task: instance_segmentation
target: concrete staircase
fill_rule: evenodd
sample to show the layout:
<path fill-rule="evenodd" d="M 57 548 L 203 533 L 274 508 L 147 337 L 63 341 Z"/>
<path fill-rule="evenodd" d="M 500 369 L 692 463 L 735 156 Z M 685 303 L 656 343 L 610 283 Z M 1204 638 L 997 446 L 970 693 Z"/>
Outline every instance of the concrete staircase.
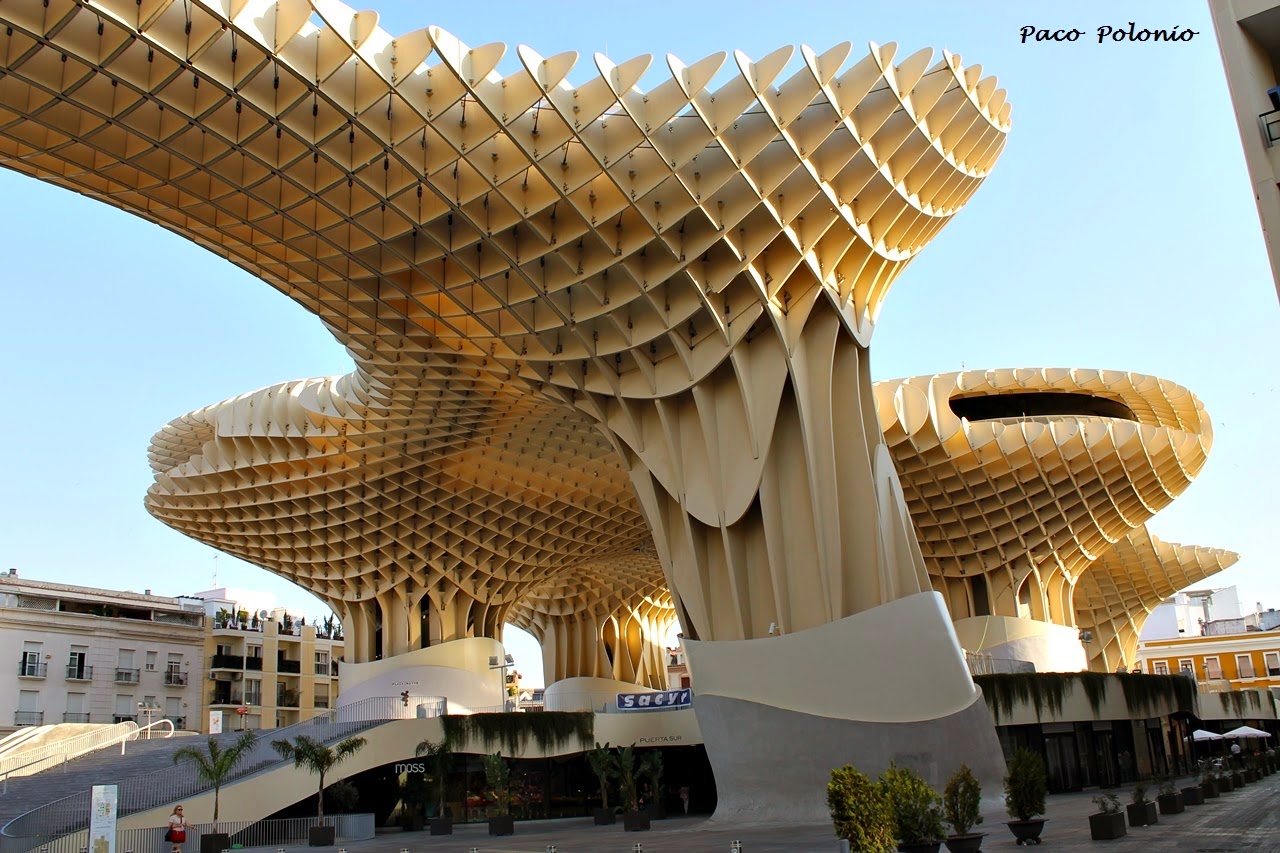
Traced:
<path fill-rule="evenodd" d="M 16 777 L 8 780 L 6 793 L 0 794 L 0 828 L 21 814 L 72 794 L 88 793 L 94 784 L 117 784 L 123 779 L 173 767 L 173 754 L 183 746 L 206 747 L 206 737 L 176 737 L 128 742 L 124 756 L 118 744 L 89 753 L 68 761 L 65 765 L 30 776 Z M 223 746 L 229 746 L 240 733 L 225 733 L 218 737 Z"/>

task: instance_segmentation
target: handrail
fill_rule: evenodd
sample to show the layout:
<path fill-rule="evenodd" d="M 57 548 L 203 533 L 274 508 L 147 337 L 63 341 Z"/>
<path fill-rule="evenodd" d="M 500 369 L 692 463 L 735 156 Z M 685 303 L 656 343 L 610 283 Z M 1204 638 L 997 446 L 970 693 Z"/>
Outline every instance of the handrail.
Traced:
<path fill-rule="evenodd" d="M 113 744 L 121 737 L 125 737 L 139 730 L 139 726 L 134 722 L 125 722 L 104 727 L 94 731 L 55 741 L 34 749 L 22 751 L 0 759 L 0 774 L 6 775 L 18 767 L 30 763 L 36 759 L 51 756 L 61 757 L 64 753 L 73 753 L 80 754 Z M 119 731 L 122 726 L 124 731 Z"/>
<path fill-rule="evenodd" d="M 106 742 L 94 749 L 81 752 L 74 755 L 67 754 L 46 756 L 10 769 L 0 773 L 0 795 L 7 794 L 7 784 L 10 777 L 19 771 L 35 765 L 49 763 L 44 767 L 22 775 L 31 775 L 53 766 L 60 759 L 61 768 L 65 772 L 67 762 L 73 759 L 112 745 L 118 740 L 121 748 L 121 755 L 126 754 L 126 745 L 129 740 L 136 740 L 142 732 L 147 732 L 150 740 L 150 729 L 167 725 L 169 730 L 162 739 L 169 739 L 175 736 L 176 728 L 171 720 L 165 718 L 138 728 L 136 723 L 124 724 L 133 726 L 135 730 L 117 738 Z"/>
<path fill-rule="evenodd" d="M 223 785 L 288 763 L 271 747 L 271 742 L 303 733 L 322 743 L 330 743 L 387 721 L 419 717 L 418 706 L 426 706 L 425 716 L 440 716 L 446 712 L 448 702 L 440 697 L 369 697 L 297 724 L 277 729 L 271 729 L 250 748 L 241 764 L 223 781 Z M 118 782 L 117 815 L 122 816 L 154 808 L 210 790 L 211 786 L 197 776 L 192 762 L 183 762 L 174 766 L 126 778 Z M 55 801 L 16 817 L 0 829 L 0 837 L 50 840 L 88 827 L 90 812 L 90 797 L 87 790 Z"/>

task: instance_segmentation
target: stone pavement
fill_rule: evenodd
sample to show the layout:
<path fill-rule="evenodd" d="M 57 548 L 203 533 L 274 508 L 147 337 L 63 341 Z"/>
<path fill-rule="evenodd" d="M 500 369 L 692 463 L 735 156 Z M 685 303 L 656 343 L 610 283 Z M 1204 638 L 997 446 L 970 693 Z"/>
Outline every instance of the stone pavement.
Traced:
<path fill-rule="evenodd" d="M 397 853 L 406 847 L 412 853 L 468 853 L 473 847 L 480 853 L 545 853 L 553 843 L 557 853 L 632 853 L 639 842 L 644 853 L 729 853 L 733 840 L 741 841 L 743 853 L 835 853 L 841 848 L 829 825 L 790 827 L 766 825 L 728 827 L 705 818 L 680 816 L 654 822 L 651 832 L 625 834 L 620 823 L 612 827 L 594 827 L 589 818 L 516 823 L 516 836 L 490 839 L 485 824 L 458 825 L 453 836 L 432 837 L 427 833 L 388 833 L 369 841 L 346 843 L 347 853 Z M 1096 810 L 1091 799 L 1098 791 L 1050 796 L 1047 803 L 1047 822 L 1040 848 L 1018 848 L 1004 824 L 1007 818 L 999 801 L 987 801 L 981 829 L 988 832 L 983 851 L 1028 850 L 1165 853 L 1234 853 L 1238 851 L 1280 851 L 1280 775 L 1274 775 L 1198 806 L 1188 806 L 1185 813 L 1160 817 L 1159 825 L 1130 829 L 1124 838 L 1106 842 L 1091 841 L 1087 816 Z M 1115 792 L 1126 805 L 1131 790 L 1127 787 Z M 305 847 L 288 853 L 306 853 Z M 1184 778 L 1178 786 L 1191 784 Z"/>

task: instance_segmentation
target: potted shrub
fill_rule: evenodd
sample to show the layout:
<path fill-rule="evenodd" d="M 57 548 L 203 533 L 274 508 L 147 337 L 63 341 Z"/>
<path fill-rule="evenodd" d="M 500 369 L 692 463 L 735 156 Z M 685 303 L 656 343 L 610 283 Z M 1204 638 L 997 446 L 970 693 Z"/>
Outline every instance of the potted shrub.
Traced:
<path fill-rule="evenodd" d="M 486 783 L 490 790 L 490 796 L 494 801 L 497 815 L 489 818 L 489 836 L 509 836 L 514 834 L 514 820 L 510 813 L 510 780 L 509 769 L 500 751 L 492 755 L 485 755 L 484 759 Z"/>
<path fill-rule="evenodd" d="M 970 829 L 983 821 L 980 813 L 981 785 L 966 764 L 962 764 L 948 781 L 943 794 L 943 805 L 945 821 L 952 826 L 954 834 L 946 837 L 945 843 L 949 853 L 973 853 L 980 850 L 985 833 L 972 833 Z"/>
<path fill-rule="evenodd" d="M 1092 840 L 1112 840 L 1125 836 L 1127 832 L 1125 820 L 1119 799 L 1113 794 L 1107 793 L 1093 798 L 1093 802 L 1097 805 L 1099 811 L 1089 816 L 1090 831 Z"/>
<path fill-rule="evenodd" d="M 247 628 L 249 615 L 248 611 L 242 609 L 237 612 L 238 625 L 242 629 Z"/>
<path fill-rule="evenodd" d="M 624 810 L 624 831 L 648 831 L 650 827 L 650 816 L 639 808 L 639 776 L 635 769 L 634 744 L 620 750 L 617 766 L 620 796 Z"/>
<path fill-rule="evenodd" d="M 1228 770 L 1215 770 L 1214 775 L 1217 782 L 1218 790 L 1219 794 L 1230 793 L 1235 789 L 1234 779 L 1232 773 Z"/>
<path fill-rule="evenodd" d="M 1139 782 L 1134 788 L 1132 793 L 1131 804 L 1127 806 L 1128 817 L 1130 826 L 1137 827 L 1158 824 L 1157 805 L 1146 797 L 1146 786 Z"/>
<path fill-rule="evenodd" d="M 1172 777 L 1165 775 L 1161 780 L 1160 788 L 1157 798 L 1160 813 L 1166 815 L 1181 813 L 1185 811 L 1185 802 L 1182 793 L 1178 790 Z"/>
<path fill-rule="evenodd" d="M 1043 759 L 1039 754 L 1024 748 L 1018 748 L 1008 763 L 1004 786 L 1004 796 L 1007 812 L 1014 820 L 1007 823 L 1018 844 L 1032 843 L 1039 844 L 1045 819 L 1039 816 L 1044 814 L 1047 789 L 1047 774 Z"/>
<path fill-rule="evenodd" d="M 242 733 L 231 746 L 223 747 L 215 736 L 209 737 L 206 748 L 185 746 L 175 751 L 172 758 L 174 764 L 185 761 L 194 762 L 196 777 L 212 786 L 214 795 L 213 816 L 214 829 L 201 834 L 200 853 L 219 853 L 230 848 L 230 834 L 215 831 L 219 815 L 220 787 L 231 779 L 235 770 L 245 758 L 254 745 L 256 736 L 254 731 L 249 730 Z"/>
<path fill-rule="evenodd" d="M 434 742 L 428 739 L 419 743 L 415 749 L 415 757 L 427 757 L 427 763 L 430 768 L 436 802 L 435 815 L 429 819 L 430 835 L 452 835 L 452 818 L 446 814 L 446 785 L 452 762 L 452 753 L 449 741 L 447 737 L 438 742 Z"/>
<path fill-rule="evenodd" d="M 881 786 L 849 765 L 832 770 L 827 789 L 827 802 L 837 837 L 849 843 L 850 848 L 865 853 L 892 853 L 895 849 L 895 820 L 892 804 Z"/>
<path fill-rule="evenodd" d="M 1196 783 L 1181 789 L 1180 792 L 1184 805 L 1194 805 L 1198 806 L 1204 804 L 1204 794 L 1200 784 Z"/>
<path fill-rule="evenodd" d="M 652 821 L 665 819 L 665 807 L 662 801 L 662 790 L 663 762 L 661 750 L 654 749 L 645 753 L 640 763 L 639 776 L 647 781 L 648 788 L 645 798 L 644 809 Z"/>
<path fill-rule="evenodd" d="M 271 746 L 283 759 L 294 761 L 295 768 L 304 768 L 318 776 L 317 817 L 323 818 L 325 775 L 348 757 L 360 751 L 368 743 L 364 737 L 349 737 L 331 747 L 318 740 L 305 735 L 298 735 L 292 741 L 285 739 L 271 741 Z M 308 831 L 308 846 L 333 846 L 336 835 L 336 825 L 329 824 L 310 827 Z"/>
<path fill-rule="evenodd" d="M 587 751 L 586 755 L 589 765 L 599 781 L 601 798 L 601 807 L 593 810 L 594 824 L 598 826 L 616 824 L 616 815 L 614 809 L 609 806 L 609 790 L 611 782 L 618 775 L 617 758 L 607 742 L 602 746 L 598 741 L 594 749 Z"/>
<path fill-rule="evenodd" d="M 941 840 L 945 834 L 942 817 L 941 797 L 911 768 L 899 768 L 892 762 L 889 767 L 881 776 L 880 783 L 890 801 L 894 813 L 895 833 L 898 843 L 898 850 L 907 853 L 937 853 L 941 846 Z"/>
<path fill-rule="evenodd" d="M 1215 772 L 1211 766 L 1206 763 L 1201 766 L 1200 785 L 1202 795 L 1204 799 L 1218 798 L 1219 794 L 1218 781 Z"/>

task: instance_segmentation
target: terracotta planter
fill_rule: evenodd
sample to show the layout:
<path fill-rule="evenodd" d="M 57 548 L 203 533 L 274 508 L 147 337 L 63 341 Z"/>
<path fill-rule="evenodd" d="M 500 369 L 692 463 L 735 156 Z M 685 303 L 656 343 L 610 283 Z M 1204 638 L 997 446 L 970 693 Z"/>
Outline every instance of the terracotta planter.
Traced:
<path fill-rule="evenodd" d="M 650 819 L 648 814 L 643 811 L 628 811 L 623 814 L 624 831 L 630 832 L 639 831 L 648 831 L 650 828 Z"/>
<path fill-rule="evenodd" d="M 1097 813 L 1089 816 L 1090 831 L 1092 840 L 1113 840 L 1125 836 L 1127 831 L 1124 813 L 1117 812 L 1115 813 Z"/>
<path fill-rule="evenodd" d="M 1157 801 L 1159 806 L 1159 812 L 1163 815 L 1178 814 L 1185 811 L 1185 803 L 1181 792 L 1172 794 L 1162 794 L 1157 797 Z"/>
<path fill-rule="evenodd" d="M 1204 804 L 1204 794 L 1202 789 L 1199 785 L 1195 785 L 1181 789 L 1181 795 L 1185 805 L 1192 805 L 1199 806 Z"/>
<path fill-rule="evenodd" d="M 508 814 L 507 816 L 493 817 L 489 818 L 488 822 L 489 832 L 489 836 L 510 836 L 514 834 L 514 818 Z"/>
<path fill-rule="evenodd" d="M 593 822 L 595 826 L 615 825 L 616 821 L 616 813 L 613 809 L 598 808 L 593 810 Z"/>
<path fill-rule="evenodd" d="M 1036 819 L 1024 821 L 1011 821 L 1006 824 L 1015 837 L 1015 843 L 1019 845 L 1028 844 L 1040 844 L 1044 824 L 1047 819 Z"/>
<path fill-rule="evenodd" d="M 960 836 L 949 836 L 944 842 L 949 853 L 976 853 L 980 850 L 985 833 L 971 833 Z"/>
<path fill-rule="evenodd" d="M 429 822 L 430 835 L 434 836 L 439 835 L 452 835 L 453 829 L 453 823 L 451 818 L 446 817 L 432 818 Z"/>
<path fill-rule="evenodd" d="M 1154 825 L 1158 823 L 1157 803 L 1147 802 L 1131 804 L 1126 807 L 1130 826 L 1136 827 Z"/>

